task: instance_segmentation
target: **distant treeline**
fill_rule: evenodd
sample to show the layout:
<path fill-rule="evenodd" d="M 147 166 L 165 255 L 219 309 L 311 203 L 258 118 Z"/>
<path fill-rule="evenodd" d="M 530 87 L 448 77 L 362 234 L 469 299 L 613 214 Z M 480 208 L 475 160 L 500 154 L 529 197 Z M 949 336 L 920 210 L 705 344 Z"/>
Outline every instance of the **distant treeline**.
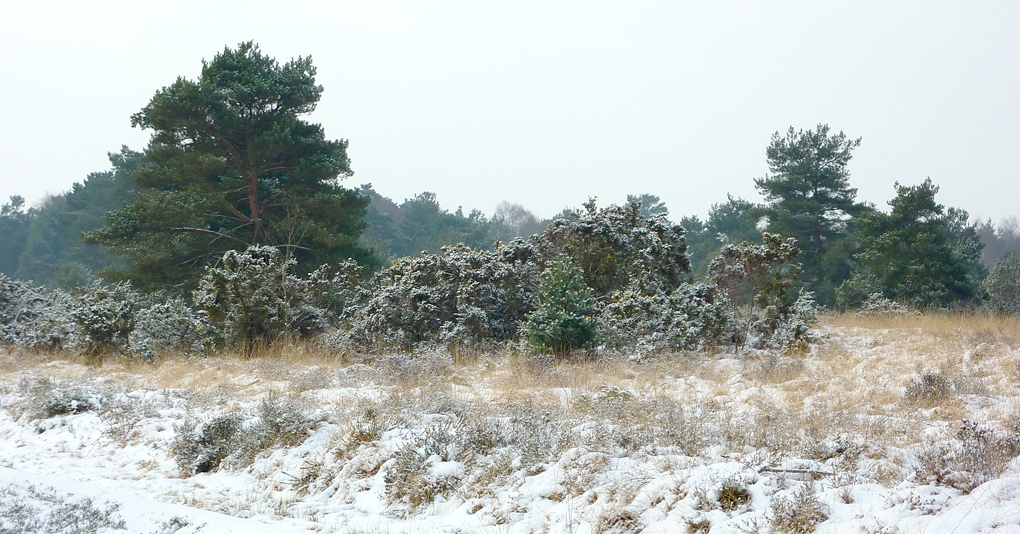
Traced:
<path fill-rule="evenodd" d="M 28 207 L 21 196 L 13 196 L 0 208 L 0 272 L 13 279 L 32 280 L 35 284 L 71 290 L 101 278 L 101 274 L 125 267 L 124 262 L 100 245 L 84 243 L 83 234 L 107 226 L 107 215 L 137 201 L 139 192 L 132 173 L 149 163 L 143 154 L 123 147 L 120 152 L 110 154 L 112 169 L 91 174 L 64 193 L 48 197 L 36 206 Z M 490 250 L 496 241 L 507 243 L 515 238 L 541 234 L 555 218 L 571 217 L 569 209 L 552 217 L 541 217 L 519 204 L 502 201 L 490 216 L 475 208 L 467 213 L 460 207 L 452 211 L 443 208 L 434 193 L 423 192 L 399 203 L 376 192 L 370 184 L 362 184 L 356 193 L 371 200 L 362 219 L 365 226 L 360 238 L 363 245 L 374 252 L 377 266 L 386 265 L 395 258 L 440 252 L 442 247 L 460 244 L 479 250 Z M 704 280 L 709 263 L 726 243 L 761 242 L 762 230 L 775 231 L 774 208 L 767 204 L 729 197 L 725 201 L 711 206 L 707 218 L 680 216 L 678 222 L 684 228 L 693 281 Z M 863 223 L 883 215 L 870 205 L 858 205 L 858 213 L 840 221 L 841 231 L 826 240 L 826 257 L 814 274 L 807 270 L 800 278 L 814 290 L 821 304 L 835 304 L 838 289 L 861 267 L 860 255 L 868 256 L 861 240 L 865 227 Z M 973 265 L 977 283 L 1009 252 L 1020 252 L 1020 221 L 1014 216 L 995 224 L 990 220 L 970 223 L 966 212 L 955 207 L 942 210 L 951 243 L 972 248 L 971 255 L 980 259 Z M 641 202 L 643 216 L 669 215 L 668 207 L 655 195 L 647 193 L 628 196 L 626 200 Z M 781 234 L 798 237 L 793 231 Z"/>

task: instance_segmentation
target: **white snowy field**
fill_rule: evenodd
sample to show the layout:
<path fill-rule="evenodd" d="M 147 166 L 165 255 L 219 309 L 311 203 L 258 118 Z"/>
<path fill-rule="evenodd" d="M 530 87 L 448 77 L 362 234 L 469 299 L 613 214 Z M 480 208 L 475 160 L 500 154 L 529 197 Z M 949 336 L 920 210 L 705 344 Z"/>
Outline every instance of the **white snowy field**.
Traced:
<path fill-rule="evenodd" d="M 445 352 L 377 357 L 363 364 L 350 364 L 296 351 L 252 361 L 229 357 L 169 359 L 153 364 L 112 360 L 93 368 L 56 355 L 0 353 L 0 532 L 274 533 L 307 532 L 378 532 L 523 533 L 527 532 L 858 533 L 1020 532 L 1020 330 L 1016 321 L 952 317 L 848 318 L 829 318 L 819 330 L 825 338 L 807 354 L 780 356 L 750 352 L 660 356 L 563 363 L 512 354 L 474 355 L 456 362 Z"/>

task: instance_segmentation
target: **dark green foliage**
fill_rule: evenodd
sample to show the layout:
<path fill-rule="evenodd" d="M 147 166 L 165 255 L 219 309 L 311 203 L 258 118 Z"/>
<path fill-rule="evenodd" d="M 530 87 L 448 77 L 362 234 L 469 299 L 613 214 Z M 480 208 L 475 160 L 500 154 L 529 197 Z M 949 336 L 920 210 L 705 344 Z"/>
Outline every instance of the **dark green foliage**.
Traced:
<path fill-rule="evenodd" d="M 927 179 L 918 186 L 895 185 L 897 196 L 889 203 L 892 209 L 890 214 L 874 213 L 863 215 L 858 223 L 863 251 L 856 256 L 861 268 L 849 283 L 866 288 L 869 293 L 877 290 L 887 298 L 920 306 L 946 306 L 979 298 L 983 272 L 980 262 L 980 241 L 974 228 L 966 225 L 966 213 L 959 210 L 945 211 L 943 206 L 934 201 L 939 188 Z M 852 304 L 862 297 L 844 287 L 840 301 Z"/>
<path fill-rule="evenodd" d="M 826 254 L 836 242 L 845 237 L 849 220 L 867 208 L 855 202 L 857 189 L 849 187 L 849 172 L 847 167 L 852 157 L 852 151 L 860 145 L 861 139 L 848 139 L 843 132 L 831 135 L 828 125 L 820 124 L 813 130 L 795 130 L 791 127 L 784 136 L 776 131 L 766 152 L 771 175 L 755 180 L 756 187 L 765 198 L 767 205 L 765 212 L 769 219 L 768 231 L 797 239 L 797 246 L 802 250 L 803 280 L 810 290 L 821 291 L 825 301 L 829 299 L 829 293 L 841 280 L 826 280 L 828 273 L 823 268 Z"/>
<path fill-rule="evenodd" d="M 148 105 L 132 117 L 132 125 L 155 131 L 145 153 L 151 163 L 134 174 L 141 191 L 136 202 L 109 215 L 107 227 L 87 234 L 88 242 L 105 245 L 129 262 L 129 267 L 110 276 L 128 278 L 144 289 L 193 288 L 205 267 L 217 261 L 226 250 L 243 250 L 251 245 L 272 245 L 288 251 L 305 273 L 318 265 L 353 257 L 371 263 L 371 254 L 357 244 L 368 199 L 336 184 L 351 173 L 346 141 L 327 141 L 321 127 L 298 118 L 315 110 L 323 88 L 315 83 L 315 70 L 310 58 L 298 58 L 282 65 L 264 54 L 250 41 L 224 50 L 204 64 L 198 81 L 182 78 L 157 92 Z"/>
<path fill-rule="evenodd" d="M 616 291 L 622 290 L 635 282 L 648 289 L 669 293 L 679 286 L 685 274 L 690 270 L 683 227 L 670 223 L 662 214 L 647 218 L 642 216 L 640 203 L 632 202 L 625 206 L 614 206 L 598 209 L 593 198 L 585 204 L 583 210 L 573 212 L 571 219 L 556 219 L 544 232 L 542 243 L 547 258 L 565 257 L 581 271 L 584 281 L 597 299 L 604 299 Z"/>
<path fill-rule="evenodd" d="M 0 248 L 3 252 L 0 256 L 0 273 L 10 277 L 15 277 L 19 264 L 19 260 L 25 248 L 29 232 L 29 224 L 32 214 L 25 209 L 25 201 L 23 197 L 15 195 L 10 197 L 10 201 L 0 207 Z"/>
<path fill-rule="evenodd" d="M 685 236 L 693 274 L 702 279 L 706 276 L 709 263 L 726 244 L 759 241 L 761 233 L 757 228 L 757 222 L 762 214 L 761 208 L 749 202 L 728 195 L 726 203 L 714 204 L 710 209 L 708 219 L 703 222 L 697 217 L 682 217 L 681 226 L 687 231 Z"/>
<path fill-rule="evenodd" d="M 665 203 L 661 201 L 660 197 L 647 193 L 639 195 L 627 195 L 627 204 L 638 202 L 641 206 L 641 215 L 645 218 L 651 218 L 658 215 L 664 216 L 668 216 L 669 211 Z"/>
<path fill-rule="evenodd" d="M 138 196 L 131 173 L 146 164 L 145 156 L 122 146 L 121 152 L 108 154 L 114 169 L 109 171 L 93 173 L 81 182 L 75 183 L 70 191 L 47 199 L 41 206 L 29 211 L 27 221 L 27 233 L 22 251 L 12 254 L 12 261 L 17 261 L 16 277 L 30 279 L 38 283 L 69 289 L 86 284 L 95 279 L 95 273 L 115 265 L 117 259 L 102 247 L 83 243 L 82 234 L 104 226 L 108 212 L 122 208 Z"/>
<path fill-rule="evenodd" d="M 415 256 L 422 252 L 437 253 L 445 246 L 462 243 L 472 248 L 489 248 L 496 239 L 496 234 L 485 216 L 479 210 L 473 210 L 466 217 L 460 208 L 452 214 L 441 208 L 434 193 L 425 192 L 404 201 L 400 206 L 401 220 L 396 226 L 396 236 L 390 250 L 397 256 Z"/>
<path fill-rule="evenodd" d="M 998 261 L 983 284 L 990 297 L 989 305 L 994 311 L 1014 315 L 1020 314 L 1020 255 L 1011 251 Z"/>
<path fill-rule="evenodd" d="M 537 308 L 527 316 L 524 328 L 524 332 L 530 346 L 538 350 L 563 354 L 574 349 L 594 347 L 597 337 L 596 307 L 593 290 L 586 285 L 581 271 L 573 266 L 570 262 L 564 260 L 551 263 L 542 276 L 538 291 Z"/>

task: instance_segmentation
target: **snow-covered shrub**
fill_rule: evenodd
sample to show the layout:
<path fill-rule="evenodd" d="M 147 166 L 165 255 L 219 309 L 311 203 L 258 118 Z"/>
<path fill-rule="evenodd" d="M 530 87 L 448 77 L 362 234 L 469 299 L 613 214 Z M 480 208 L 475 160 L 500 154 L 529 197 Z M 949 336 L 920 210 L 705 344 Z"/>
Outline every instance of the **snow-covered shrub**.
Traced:
<path fill-rule="evenodd" d="M 732 512 L 744 506 L 748 505 L 751 501 L 751 495 L 747 487 L 742 481 L 737 478 L 728 478 L 722 484 L 717 493 L 717 500 L 719 508 L 727 512 Z"/>
<path fill-rule="evenodd" d="M 765 232 L 762 236 L 762 244 L 742 243 L 726 245 L 709 265 L 709 282 L 728 295 L 739 325 L 736 340 L 737 345 L 748 342 L 759 348 L 794 348 L 810 342 L 808 335 L 810 325 L 817 319 L 811 294 L 798 295 L 794 289 L 802 266 L 794 261 L 800 252 L 793 237 L 785 239 L 779 235 Z"/>
<path fill-rule="evenodd" d="M 982 284 L 989 293 L 989 307 L 996 312 L 1014 315 L 1020 315 L 1020 256 L 1015 251 L 1011 251 L 998 261 Z"/>
<path fill-rule="evenodd" d="M 247 417 L 237 413 L 219 415 L 201 423 L 191 418 L 175 426 L 176 435 L 170 447 L 170 455 L 174 456 L 181 471 L 186 475 L 214 471 L 222 464 L 235 468 L 250 465 L 259 453 L 274 446 L 294 447 L 304 441 L 317 421 L 307 415 L 298 403 L 271 397 L 261 402 L 258 417 Z"/>
<path fill-rule="evenodd" d="M 784 351 L 805 349 L 808 345 L 817 339 L 811 331 L 811 327 L 818 322 L 818 313 L 813 294 L 809 292 L 801 292 L 792 307 L 779 322 L 764 344 L 765 347 Z"/>
<path fill-rule="evenodd" d="M 253 246 L 244 251 L 228 251 L 223 255 L 221 267 L 208 267 L 194 294 L 196 305 L 207 314 L 212 325 L 219 329 L 228 344 L 240 346 L 243 351 L 250 352 L 271 344 L 287 334 L 305 336 L 320 332 L 328 326 L 326 311 L 312 304 L 307 282 L 289 272 L 297 261 L 284 258 L 277 248 L 266 246 Z M 315 276 L 317 285 L 325 275 L 321 273 Z"/>
<path fill-rule="evenodd" d="M 642 216 L 640 201 L 631 201 L 626 205 L 598 209 L 593 198 L 584 204 L 584 209 L 573 212 L 571 219 L 561 218 L 553 221 L 545 231 L 540 242 L 545 257 L 550 260 L 565 256 L 581 271 L 584 282 L 592 289 L 596 298 L 602 298 L 624 289 L 639 279 L 647 286 L 666 293 L 672 292 L 682 281 L 684 274 L 690 271 L 684 228 L 668 221 L 664 215 Z"/>
<path fill-rule="evenodd" d="M 941 374 L 937 372 L 926 372 L 911 380 L 904 393 L 904 401 L 909 404 L 925 407 L 931 407 L 942 403 L 950 398 L 954 390 L 952 382 Z"/>
<path fill-rule="evenodd" d="M 1011 433 L 999 434 L 988 428 L 981 428 L 976 422 L 964 420 L 954 440 L 926 444 L 918 456 L 916 475 L 919 481 L 948 486 L 968 493 L 981 484 L 998 477 L 1006 470 L 1013 459 L 1020 455 L 1020 428 L 1014 427 Z"/>
<path fill-rule="evenodd" d="M 598 337 L 595 300 L 592 289 L 585 284 L 581 271 L 566 261 L 558 261 L 552 263 L 542 275 L 537 298 L 537 308 L 527 316 L 524 326 L 524 331 L 530 347 L 540 351 L 551 351 L 558 354 L 562 354 L 578 348 L 590 348 L 594 346 Z"/>
<path fill-rule="evenodd" d="M 103 395 L 95 389 L 74 384 L 53 381 L 47 378 L 24 379 L 19 385 L 19 391 L 28 399 L 24 409 L 30 419 L 45 419 L 65 415 L 73 415 L 101 409 L 103 402 Z"/>
<path fill-rule="evenodd" d="M 599 316 L 599 326 L 603 339 L 608 345 L 618 348 L 636 348 L 651 351 L 694 349 L 711 345 L 725 337 L 731 327 L 732 315 L 726 300 L 717 295 L 714 287 L 701 284 L 694 285 L 684 283 L 670 294 L 656 293 L 649 294 L 634 285 L 614 294 L 609 302 L 603 307 Z"/>
<path fill-rule="evenodd" d="M 171 299 L 166 301 L 157 303 L 138 311 L 135 317 L 135 325 L 129 336 L 128 352 L 138 357 L 150 361 L 160 354 L 173 353 L 195 354 L 204 352 L 212 343 L 212 335 L 211 328 L 203 315 L 195 312 L 182 299 Z"/>
<path fill-rule="evenodd" d="M 106 502 L 102 507 L 90 498 L 72 499 L 68 496 L 61 495 L 51 488 L 38 488 L 32 485 L 22 486 L 12 484 L 0 489 L 0 533 L 71 534 L 93 534 L 105 532 L 125 531 L 126 523 L 117 512 L 119 504 Z"/>
<path fill-rule="evenodd" d="M 123 350 L 128 347 L 129 336 L 135 325 L 135 314 L 140 302 L 139 297 L 126 282 L 109 285 L 104 285 L 99 282 L 93 282 L 81 290 L 76 297 L 70 314 L 76 326 L 75 344 L 77 349 L 91 359 L 96 358 L 105 353 Z"/>
<path fill-rule="evenodd" d="M 370 345 L 393 345 L 409 348 L 424 342 L 459 344 L 515 339 L 524 316 L 533 309 L 533 295 L 538 273 L 537 248 L 519 239 L 508 244 L 498 244 L 493 251 L 472 250 L 462 245 L 446 247 L 438 254 L 424 254 L 415 258 L 399 258 L 373 278 L 374 293 L 371 298 L 353 317 L 349 337 L 360 343 Z"/>
<path fill-rule="evenodd" d="M 215 470 L 220 466 L 221 462 L 237 450 L 242 441 L 243 418 L 239 414 L 233 413 L 218 416 L 202 424 L 190 419 L 174 426 L 176 435 L 170 447 L 170 455 L 174 456 L 179 467 L 186 476 Z"/>
<path fill-rule="evenodd" d="M 428 428 L 407 442 L 397 451 L 394 462 L 389 465 L 384 477 L 387 493 L 392 502 L 405 503 L 413 510 L 433 502 L 438 496 L 455 491 L 462 474 L 459 470 L 451 470 L 440 465 L 454 461 L 457 453 L 456 442 L 449 424 L 438 424 Z"/>
<path fill-rule="evenodd" d="M 806 482 L 789 498 L 783 498 L 778 495 L 773 496 L 770 505 L 772 532 L 779 534 L 811 534 L 815 531 L 818 524 L 828 519 L 829 515 L 827 508 L 818 497 L 811 482 Z"/>
<path fill-rule="evenodd" d="M 900 303 L 884 297 L 881 293 L 877 292 L 869 295 L 865 301 L 860 304 L 859 308 L 855 311 L 855 315 L 862 316 L 896 316 L 917 315 L 920 313 Z"/>
<path fill-rule="evenodd" d="M 73 299 L 71 295 L 61 290 L 49 290 L 34 287 L 28 282 L 12 280 L 0 273 L 0 340 L 22 348 L 34 349 L 58 350 L 72 344 L 75 328 L 71 313 Z"/>

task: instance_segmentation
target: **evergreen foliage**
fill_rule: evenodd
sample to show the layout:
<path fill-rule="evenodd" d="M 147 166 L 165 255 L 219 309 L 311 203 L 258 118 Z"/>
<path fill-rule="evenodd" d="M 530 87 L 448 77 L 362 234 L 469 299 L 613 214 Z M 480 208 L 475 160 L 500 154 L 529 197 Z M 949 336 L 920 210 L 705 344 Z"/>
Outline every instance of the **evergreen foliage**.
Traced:
<path fill-rule="evenodd" d="M 594 291 L 586 285 L 582 272 L 570 262 L 561 260 L 552 262 L 542 276 L 538 291 L 537 308 L 527 316 L 524 326 L 524 332 L 530 346 L 540 351 L 550 351 L 560 355 L 575 349 L 592 348 L 598 339 Z"/>
<path fill-rule="evenodd" d="M 835 243 L 846 236 L 848 223 L 852 218 L 866 211 L 866 207 L 855 202 L 857 189 L 849 187 L 849 172 L 847 168 L 853 152 L 860 144 L 860 139 L 848 139 L 842 131 L 833 135 L 827 125 L 820 124 L 813 130 L 796 130 L 792 127 L 783 135 L 776 131 L 766 151 L 767 159 L 771 175 L 755 180 L 755 184 L 767 203 L 765 213 L 769 218 L 768 231 L 797 239 L 797 246 L 804 252 L 801 261 L 804 267 L 803 280 L 810 289 L 822 292 L 828 301 L 829 295 L 842 280 L 827 280 L 826 275 L 833 274 L 824 270 L 825 255 Z"/>
<path fill-rule="evenodd" d="M 134 173 L 140 191 L 138 201 L 109 215 L 107 227 L 88 233 L 87 242 L 104 245 L 129 262 L 129 268 L 108 274 L 115 278 L 126 278 L 147 289 L 194 287 L 202 271 L 229 250 L 243 250 L 251 245 L 279 247 L 298 260 L 299 267 L 308 273 L 312 266 L 353 257 L 371 263 L 371 254 L 357 244 L 368 199 L 337 184 L 339 180 L 352 174 L 345 141 L 326 140 L 322 127 L 298 118 L 314 111 L 323 89 L 315 83 L 315 69 L 310 58 L 298 58 L 282 65 L 262 53 L 256 44 L 249 42 L 225 49 L 203 65 L 200 77 L 194 81 L 183 78 L 160 90 L 141 111 L 132 116 L 132 125 L 155 131 L 145 152 L 150 164 Z"/>
<path fill-rule="evenodd" d="M 813 298 L 810 293 L 797 294 L 797 278 L 802 268 L 795 260 L 800 254 L 795 238 L 787 238 L 766 232 L 762 234 L 762 245 L 744 242 L 725 246 L 709 266 L 709 281 L 729 297 L 739 329 L 734 340 L 738 346 L 750 340 L 754 346 L 785 348 L 801 345 L 807 341 L 807 327 L 814 321 Z"/>
<path fill-rule="evenodd" d="M 897 196 L 889 202 L 892 209 L 889 214 L 877 213 L 866 214 L 859 221 L 861 244 L 864 250 L 855 257 L 860 263 L 860 268 L 841 290 L 841 302 L 852 303 L 878 291 L 887 298 L 921 307 L 934 306 L 947 306 L 980 298 L 982 271 L 980 263 L 980 241 L 974 229 L 965 225 L 966 212 L 948 212 L 934 200 L 939 188 L 927 178 L 922 184 L 915 186 L 895 185 Z"/>
<path fill-rule="evenodd" d="M 1000 313 L 1015 315 L 1020 314 L 1020 255 L 1011 251 L 999 260 L 988 276 L 984 281 L 984 287 L 990 296 L 989 307 Z"/>

